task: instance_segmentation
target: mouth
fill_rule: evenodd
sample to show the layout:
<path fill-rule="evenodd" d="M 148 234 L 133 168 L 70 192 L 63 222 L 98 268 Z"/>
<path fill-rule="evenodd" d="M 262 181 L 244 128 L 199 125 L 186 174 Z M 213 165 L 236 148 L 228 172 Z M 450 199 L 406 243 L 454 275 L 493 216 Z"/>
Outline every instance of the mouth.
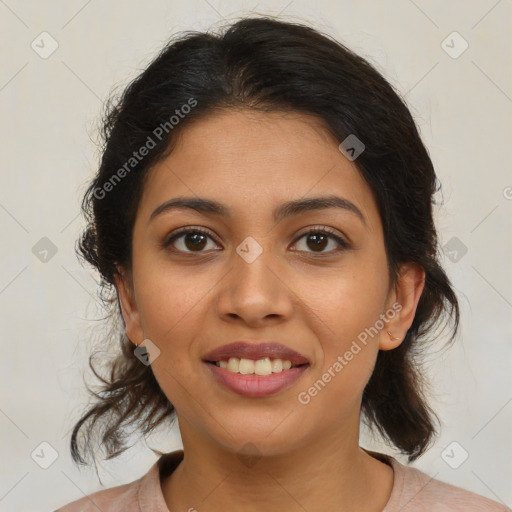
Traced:
<path fill-rule="evenodd" d="M 310 362 L 302 355 L 282 345 L 274 343 L 261 343 L 257 345 L 245 342 L 236 342 L 216 349 L 205 356 L 203 360 L 209 371 L 216 381 L 229 390 L 243 396 L 252 397 L 263 397 L 275 394 L 284 389 L 293 385 L 310 366 Z"/>
<path fill-rule="evenodd" d="M 252 375 L 265 376 L 284 371 L 305 366 L 309 366 L 309 363 L 297 364 L 292 364 L 291 360 L 275 359 L 271 359 L 268 357 L 256 360 L 244 358 L 230 357 L 231 358 L 218 361 L 205 361 L 205 362 L 226 370 L 230 372 L 245 375 Z"/>
<path fill-rule="evenodd" d="M 250 363 L 243 361 L 266 361 L 258 364 L 263 368 L 267 366 L 267 360 L 274 361 L 281 361 L 286 367 L 289 363 L 293 366 L 297 366 L 305 364 L 309 364 L 309 360 L 303 355 L 283 345 L 272 342 L 261 342 L 257 344 L 244 341 L 238 341 L 217 348 L 205 355 L 202 360 L 212 363 L 217 364 L 225 363 L 230 364 L 230 360 L 234 360 L 238 359 L 242 364 L 242 368 L 250 368 Z M 231 368 L 236 368 L 235 363 L 231 361 Z M 276 363 L 276 370 L 280 364 Z"/>

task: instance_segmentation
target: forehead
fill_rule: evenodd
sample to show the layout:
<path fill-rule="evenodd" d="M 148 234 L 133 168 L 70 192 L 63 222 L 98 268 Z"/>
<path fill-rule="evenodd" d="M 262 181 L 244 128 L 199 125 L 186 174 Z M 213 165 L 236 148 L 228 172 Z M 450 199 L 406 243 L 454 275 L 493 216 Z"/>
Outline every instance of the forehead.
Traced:
<path fill-rule="evenodd" d="M 335 195 L 346 199 L 357 206 L 368 220 L 370 230 L 377 220 L 378 213 L 372 192 L 354 162 L 349 161 L 338 149 L 339 143 L 317 118 L 297 113 L 239 111 L 230 110 L 197 120 L 182 130 L 171 153 L 152 169 L 146 183 L 139 214 L 148 220 L 155 208 L 172 198 L 187 196 L 207 197 L 228 205 L 230 211 L 239 218 L 271 217 L 278 205 L 286 201 L 302 198 Z"/>

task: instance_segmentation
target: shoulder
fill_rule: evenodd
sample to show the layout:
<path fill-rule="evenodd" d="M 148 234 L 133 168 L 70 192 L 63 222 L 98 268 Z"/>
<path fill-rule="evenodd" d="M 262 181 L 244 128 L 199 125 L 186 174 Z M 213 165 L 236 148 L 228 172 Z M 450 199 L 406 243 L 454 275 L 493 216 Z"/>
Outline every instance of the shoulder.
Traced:
<path fill-rule="evenodd" d="M 168 510 L 162 493 L 160 479 L 161 475 L 166 475 L 171 473 L 183 459 L 184 455 L 183 449 L 162 455 L 143 476 L 132 482 L 102 490 L 85 496 L 59 508 L 54 512 L 152 512 Z"/>
<path fill-rule="evenodd" d="M 390 499 L 383 512 L 392 512 L 400 510 L 404 512 L 415 512 L 419 511 L 432 512 L 511 512 L 511 510 L 502 504 L 459 487 L 451 485 L 436 479 L 415 468 L 403 465 L 393 458 L 388 457 L 395 474 L 395 480 Z"/>
<path fill-rule="evenodd" d="M 96 512 L 100 510 L 103 512 L 112 512 L 120 510 L 127 512 L 140 512 L 137 496 L 142 478 L 130 483 L 102 490 L 96 492 L 78 499 L 59 508 L 54 512 Z"/>
<path fill-rule="evenodd" d="M 139 501 L 140 490 L 151 477 L 154 472 L 154 465 L 145 475 L 138 479 L 129 483 L 101 490 L 85 496 L 67 504 L 56 510 L 55 512 L 98 512 L 99 509 L 103 512 L 117 512 L 121 510 L 124 512 L 141 512 Z"/>

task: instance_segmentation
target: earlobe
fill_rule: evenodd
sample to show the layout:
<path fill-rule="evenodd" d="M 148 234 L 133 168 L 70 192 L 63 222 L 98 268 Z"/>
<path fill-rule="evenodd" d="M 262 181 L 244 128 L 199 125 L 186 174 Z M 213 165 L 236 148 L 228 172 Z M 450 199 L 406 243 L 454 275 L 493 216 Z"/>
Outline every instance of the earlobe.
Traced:
<path fill-rule="evenodd" d="M 115 284 L 119 303 L 125 326 L 125 331 L 131 342 L 137 345 L 141 343 L 144 339 L 143 331 L 141 325 L 139 311 L 134 296 L 132 284 L 129 282 L 129 278 L 121 267 L 117 266 L 119 272 L 114 274 Z"/>
<path fill-rule="evenodd" d="M 401 344 L 405 338 L 407 332 L 413 322 L 418 304 L 425 285 L 425 273 L 422 267 L 413 263 L 402 264 L 397 282 L 394 287 L 392 296 L 399 307 L 394 307 L 396 314 L 386 322 L 385 328 L 381 331 L 379 339 L 379 350 L 392 350 Z"/>

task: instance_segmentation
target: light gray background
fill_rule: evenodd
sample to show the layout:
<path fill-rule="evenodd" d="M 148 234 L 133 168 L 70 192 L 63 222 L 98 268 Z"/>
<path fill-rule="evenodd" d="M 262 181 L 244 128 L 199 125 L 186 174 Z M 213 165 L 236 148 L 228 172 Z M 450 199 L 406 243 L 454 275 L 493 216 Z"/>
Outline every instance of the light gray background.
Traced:
<path fill-rule="evenodd" d="M 402 92 L 414 114 L 443 185 L 444 205 L 435 212 L 442 244 L 463 244 L 468 252 L 444 255 L 445 267 L 459 294 L 462 311 L 461 335 L 452 349 L 431 355 L 427 367 L 435 396 L 431 402 L 443 421 L 443 430 L 435 445 L 414 466 L 441 480 L 457 485 L 512 506 L 512 443 L 510 434 L 512 414 L 511 337 L 512 290 L 511 253 L 512 184 L 510 147 L 512 99 L 511 74 L 511 28 L 512 4 L 511 0 L 446 1 L 396 0 L 390 2 L 317 0 L 247 1 L 165 0 L 109 2 L 102 0 L 46 1 L 0 0 L 1 65 L 0 70 L 0 139 L 1 143 L 0 220 L 1 249 L 0 300 L 2 358 L 0 424 L 2 434 L 0 500 L 1 511 L 48 511 L 100 488 L 93 468 L 80 471 L 70 463 L 68 435 L 87 398 L 81 375 L 86 367 L 91 339 L 99 335 L 101 311 L 96 302 L 96 275 L 81 266 L 74 254 L 74 244 L 83 226 L 78 204 L 99 159 L 94 140 L 102 104 L 114 85 L 124 85 L 141 71 L 172 33 L 187 29 L 207 29 L 219 21 L 232 20 L 252 12 L 285 15 L 291 21 L 303 21 L 331 34 L 368 59 Z M 142 442 L 123 457 L 100 467 L 100 476 L 107 487 L 131 481 L 143 475 L 157 458 Z M 180 447 L 179 434 L 162 432 L 147 443 L 167 451 Z M 44 263 L 32 250 L 43 236 L 51 240 L 58 252 Z M 402 457 L 363 432 L 362 445 Z M 38 446 L 45 441 L 58 452 L 58 459 L 44 470 L 31 457 L 43 462 L 51 457 L 51 448 Z M 32 41 L 41 54 L 52 48 L 45 30 L 58 43 L 57 51 L 44 59 L 31 47 Z M 462 447 L 470 457 L 455 470 L 443 458 L 459 459 Z M 455 59 L 465 42 L 450 34 L 456 30 L 470 46 Z"/>

